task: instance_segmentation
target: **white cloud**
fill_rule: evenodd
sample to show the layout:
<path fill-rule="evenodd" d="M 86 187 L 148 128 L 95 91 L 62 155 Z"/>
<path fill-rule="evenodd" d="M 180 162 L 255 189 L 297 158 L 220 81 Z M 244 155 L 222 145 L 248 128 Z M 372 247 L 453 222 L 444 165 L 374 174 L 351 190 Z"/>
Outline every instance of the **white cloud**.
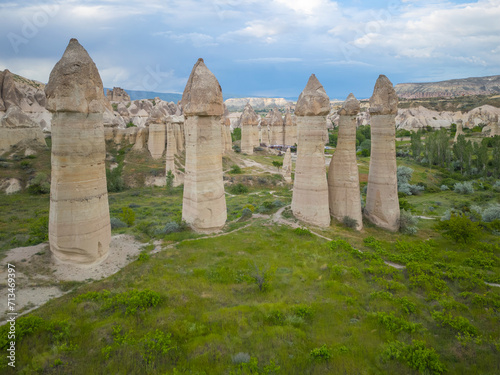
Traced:
<path fill-rule="evenodd" d="M 261 57 L 263 58 L 259 58 L 241 59 L 235 60 L 235 62 L 242 63 L 289 63 L 300 62 L 304 60 L 302 58 L 292 57 Z"/>
<path fill-rule="evenodd" d="M 161 35 L 166 37 L 178 43 L 184 43 L 188 42 L 192 44 L 195 48 L 206 47 L 217 46 L 217 44 L 212 36 L 205 34 L 193 32 L 194 33 L 176 34 L 170 31 L 165 32 L 157 33 L 153 35 Z"/>

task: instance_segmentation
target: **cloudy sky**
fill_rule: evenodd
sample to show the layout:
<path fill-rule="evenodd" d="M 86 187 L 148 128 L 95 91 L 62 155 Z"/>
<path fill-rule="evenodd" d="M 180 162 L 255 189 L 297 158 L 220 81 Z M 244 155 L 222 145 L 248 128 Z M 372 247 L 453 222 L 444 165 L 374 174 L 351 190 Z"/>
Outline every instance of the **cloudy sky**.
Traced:
<path fill-rule="evenodd" d="M 86 48 L 98 67 L 105 86 L 161 92 L 182 92 L 193 65 L 200 56 L 220 82 L 224 96 L 298 97 L 311 73 L 315 73 L 331 98 L 344 99 L 351 91 L 359 98 L 370 97 L 378 74 L 386 74 L 394 84 L 405 82 L 421 82 L 500 74 L 500 0 L 465 1 L 461 0 L 351 0 L 347 1 L 313 0 L 61 0 L 18 1 L 0 0 L 0 67 L 46 83 L 51 69 L 60 58 L 70 38 L 75 37 Z"/>

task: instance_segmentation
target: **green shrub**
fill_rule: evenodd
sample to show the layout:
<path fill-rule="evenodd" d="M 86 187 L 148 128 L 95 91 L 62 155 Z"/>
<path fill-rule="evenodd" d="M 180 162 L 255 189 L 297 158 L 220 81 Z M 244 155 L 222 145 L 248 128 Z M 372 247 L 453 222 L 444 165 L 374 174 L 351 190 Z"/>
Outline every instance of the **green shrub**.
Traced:
<path fill-rule="evenodd" d="M 396 317 L 393 312 L 389 313 L 382 312 L 378 312 L 373 315 L 377 318 L 379 323 L 383 325 L 386 329 L 392 332 L 398 333 L 403 331 L 410 333 L 414 333 L 422 329 L 422 325 L 417 323 L 413 323 L 401 318 Z"/>
<path fill-rule="evenodd" d="M 473 182 L 467 181 L 463 182 L 458 182 L 454 184 L 454 192 L 461 194 L 472 194 L 474 193 L 474 189 L 472 183 Z"/>
<path fill-rule="evenodd" d="M 241 215 L 239 220 L 242 221 L 246 220 L 252 217 L 252 211 L 248 208 L 244 208 L 242 211 Z"/>
<path fill-rule="evenodd" d="M 450 189 L 449 188 L 447 185 L 443 184 L 440 186 L 440 190 L 442 191 L 446 191 Z"/>
<path fill-rule="evenodd" d="M 411 213 L 401 208 L 400 213 L 400 227 L 399 229 L 401 233 L 413 235 L 418 231 L 416 224 L 418 223 L 418 218 L 413 216 Z"/>
<path fill-rule="evenodd" d="M 137 127 L 134 123 L 130 121 L 131 122 L 129 122 L 126 124 L 126 128 Z"/>
<path fill-rule="evenodd" d="M 236 195 L 248 193 L 248 187 L 244 185 L 241 183 L 236 183 L 238 184 L 231 185 L 228 190 L 231 194 L 235 194 Z"/>
<path fill-rule="evenodd" d="M 320 361 L 325 361 L 329 360 L 332 356 L 332 352 L 331 351 L 326 345 L 322 345 L 321 347 L 315 348 L 310 351 L 310 356 L 313 360 Z"/>
<path fill-rule="evenodd" d="M 473 326 L 472 326 L 467 318 L 460 316 L 453 317 L 451 313 L 446 314 L 443 312 L 438 311 L 434 311 L 430 314 L 436 322 L 441 326 L 451 328 L 454 330 L 463 334 L 468 334 L 473 336 L 478 334 L 477 329 Z"/>
<path fill-rule="evenodd" d="M 49 216 L 42 216 L 37 219 L 32 223 L 31 223 L 29 227 L 30 239 L 30 243 L 37 244 L 43 242 L 48 241 L 48 234 Z"/>
<path fill-rule="evenodd" d="M 445 220 L 438 223 L 436 227 L 437 229 L 442 231 L 444 236 L 449 237 L 457 243 L 462 243 L 466 244 L 476 239 L 480 236 L 481 230 L 479 224 L 473 222 L 463 213 L 455 214 L 451 213 L 449 220 Z"/>
<path fill-rule="evenodd" d="M 28 336 L 40 330 L 41 329 L 45 328 L 46 322 L 41 318 L 34 316 L 30 315 L 26 316 L 20 317 L 16 319 L 15 332 L 16 339 L 17 345 L 21 341 L 23 337 Z M 8 338 L 10 328 L 10 324 L 5 324 L 0 327 L 0 349 L 4 350 L 8 348 L 12 340 Z"/>
<path fill-rule="evenodd" d="M 306 228 L 302 228 L 298 227 L 293 230 L 296 235 L 303 236 L 312 236 L 312 233 Z"/>
<path fill-rule="evenodd" d="M 241 168 L 237 165 L 235 164 L 234 163 L 231 167 L 230 171 L 227 173 L 234 174 L 241 174 L 242 172 Z"/>
<path fill-rule="evenodd" d="M 389 342 L 386 347 L 381 356 L 383 361 L 396 360 L 405 364 L 411 368 L 418 371 L 423 374 L 441 374 L 446 371 L 444 364 L 440 362 L 439 357 L 433 348 L 427 348 L 423 341 L 413 340 L 412 344 L 408 345 L 402 342 L 397 341 Z"/>
<path fill-rule="evenodd" d="M 241 140 L 241 128 L 234 128 L 232 134 L 231 132 L 232 142 L 234 142 L 240 140 Z"/>
<path fill-rule="evenodd" d="M 275 274 L 275 268 L 270 268 L 268 264 L 265 267 L 261 268 L 255 264 L 254 269 L 251 273 L 250 271 L 249 277 L 258 287 L 260 292 L 263 292 L 269 290 L 271 282 Z"/>
<path fill-rule="evenodd" d="M 358 224 L 357 220 L 348 216 L 344 216 L 342 220 L 342 223 L 347 227 L 352 229 L 356 229 L 356 228 Z"/>
<path fill-rule="evenodd" d="M 121 168 L 119 167 L 112 170 L 106 169 L 107 187 L 108 192 L 119 192 L 124 190 L 125 189 L 125 185 L 123 179 L 121 175 Z"/>
<path fill-rule="evenodd" d="M 121 220 L 117 218 L 113 217 L 111 217 L 110 220 L 111 225 L 111 229 L 115 229 L 128 227 L 126 226 L 128 225 Z"/>
<path fill-rule="evenodd" d="M 42 172 L 36 174 L 34 178 L 32 179 L 28 188 L 28 192 L 31 194 L 46 194 L 50 193 L 50 180 L 49 176 Z"/>
<path fill-rule="evenodd" d="M 175 350 L 177 347 L 172 341 L 170 332 L 166 334 L 162 331 L 156 329 L 155 331 L 151 331 L 146 334 L 139 342 L 140 348 L 140 354 L 146 365 L 150 365 L 157 361 L 158 359 L 163 357 L 168 354 L 171 350 Z"/>
<path fill-rule="evenodd" d="M 123 213 L 119 214 L 121 220 L 129 227 L 133 225 L 135 221 L 135 213 L 131 208 L 127 207 L 122 207 L 122 212 Z"/>
<path fill-rule="evenodd" d="M 232 146 L 233 150 L 237 153 L 241 153 L 241 149 L 240 146 L 235 144 L 235 145 Z"/>

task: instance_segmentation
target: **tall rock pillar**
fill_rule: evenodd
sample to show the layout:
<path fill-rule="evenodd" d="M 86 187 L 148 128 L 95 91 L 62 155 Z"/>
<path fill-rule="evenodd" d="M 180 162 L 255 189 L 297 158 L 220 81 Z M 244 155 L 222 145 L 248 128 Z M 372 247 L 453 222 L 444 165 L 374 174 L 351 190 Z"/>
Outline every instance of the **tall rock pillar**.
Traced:
<path fill-rule="evenodd" d="M 325 119 L 330 110 L 329 98 L 321 84 L 313 74 L 298 99 L 295 112 L 297 116 L 298 132 L 298 150 L 296 164 L 293 194 L 291 207 L 295 216 L 304 222 L 323 227 L 330 226 L 330 215 L 328 205 L 328 188 L 325 168 L 324 147 L 323 137 L 326 125 Z"/>
<path fill-rule="evenodd" d="M 241 152 L 245 154 L 252 155 L 253 153 L 253 149 L 257 141 L 254 139 L 259 136 L 255 134 L 258 126 L 259 122 L 259 116 L 255 112 L 252 107 L 249 103 L 247 103 L 242 114 L 240 118 L 241 130 Z"/>
<path fill-rule="evenodd" d="M 463 128 L 463 121 L 461 120 L 457 120 L 457 124 L 456 133 L 454 139 L 454 143 L 456 143 L 459 135 L 464 135 Z"/>
<path fill-rule="evenodd" d="M 346 215 L 351 218 L 357 221 L 356 229 L 361 230 L 363 226 L 360 196 L 359 174 L 357 165 L 356 152 L 356 117 L 360 109 L 360 103 L 351 92 L 339 112 L 339 131 L 337 147 L 330 163 L 328 175 L 329 200 L 330 214 L 341 222 Z"/>
<path fill-rule="evenodd" d="M 284 144 L 288 146 L 292 146 L 296 144 L 297 142 L 297 128 L 295 123 L 294 122 L 289 108 L 287 108 L 284 118 Z"/>
<path fill-rule="evenodd" d="M 186 156 L 182 218 L 196 230 L 202 232 L 212 232 L 221 229 L 224 225 L 227 218 L 225 195 L 223 181 L 220 121 L 224 111 L 221 88 L 216 78 L 200 58 L 194 66 L 184 91 L 182 101 L 185 116 Z"/>
<path fill-rule="evenodd" d="M 103 120 L 104 102 L 103 85 L 96 66 L 86 51 L 75 39 L 71 39 L 68 46 L 61 59 L 54 67 L 45 90 L 47 101 L 46 107 L 53 114 L 52 125 L 51 184 L 49 224 L 49 236 L 50 248 L 54 256 L 61 261 L 78 264 L 92 264 L 107 258 L 111 235 L 105 165 L 105 146 Z"/>
<path fill-rule="evenodd" d="M 398 98 L 391 82 L 386 76 L 380 75 L 376 82 L 373 94 L 370 100 L 371 130 L 371 153 L 365 211 L 365 216 L 377 226 L 393 231 L 398 231 L 400 214 L 397 185 L 397 171 L 395 141 L 395 131 L 396 127 L 395 120 L 397 113 Z"/>

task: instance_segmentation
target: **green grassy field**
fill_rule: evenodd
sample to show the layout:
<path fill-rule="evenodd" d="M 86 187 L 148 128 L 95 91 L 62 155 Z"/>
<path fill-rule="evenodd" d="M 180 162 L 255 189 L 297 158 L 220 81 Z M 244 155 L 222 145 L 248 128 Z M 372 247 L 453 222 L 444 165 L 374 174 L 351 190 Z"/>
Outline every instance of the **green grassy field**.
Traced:
<path fill-rule="evenodd" d="M 182 188 L 133 188 L 109 194 L 111 218 L 123 220 L 133 215 L 130 225 L 114 229 L 112 234 L 129 233 L 146 244 L 162 239 L 162 251 L 151 255 L 152 244 L 132 263 L 106 279 L 74 285 L 74 290 L 17 320 L 16 369 L 8 368 L 5 355 L 1 358 L 2 373 L 38 374 L 335 374 L 495 374 L 500 372 L 500 289 L 486 283 L 500 283 L 500 247 L 497 234 L 485 229 L 475 241 L 466 244 L 453 241 L 436 228 L 437 220 L 420 219 L 416 235 L 386 232 L 366 222 L 362 232 L 357 232 L 335 221 L 326 229 L 304 226 L 298 229 L 272 223 L 270 218 L 279 208 L 291 203 L 292 191 L 278 176 L 244 168 L 240 174 L 225 174 L 228 222 L 221 235 L 206 238 L 185 228 L 181 222 Z M 49 195 L 24 193 L 0 196 L 3 217 L 0 222 L 0 250 L 42 241 L 48 212 Z M 404 198 L 416 215 L 438 218 L 451 208 L 500 202 L 500 193 L 488 188 L 468 195 L 437 189 L 444 181 L 439 171 L 399 158 L 397 163 L 415 169 L 411 183 L 425 183 L 428 191 Z M 125 159 L 124 173 L 150 175 L 144 154 Z M 268 166 L 280 157 L 257 154 L 248 158 Z M 358 163 L 362 182 L 368 172 L 369 158 L 359 158 Z M 0 329 L 0 348 L 7 349 L 7 325 Z M 227 168 L 240 161 L 240 156 L 233 156 L 224 162 Z M 246 188 L 245 192 L 231 190 L 237 183 Z M 257 215 L 242 217 L 245 207 Z M 126 167 L 138 164 L 133 173 Z M 15 173 L 23 173 L 20 164 Z M 289 209 L 283 215 L 290 219 Z M 317 237 L 312 231 L 329 239 Z"/>

